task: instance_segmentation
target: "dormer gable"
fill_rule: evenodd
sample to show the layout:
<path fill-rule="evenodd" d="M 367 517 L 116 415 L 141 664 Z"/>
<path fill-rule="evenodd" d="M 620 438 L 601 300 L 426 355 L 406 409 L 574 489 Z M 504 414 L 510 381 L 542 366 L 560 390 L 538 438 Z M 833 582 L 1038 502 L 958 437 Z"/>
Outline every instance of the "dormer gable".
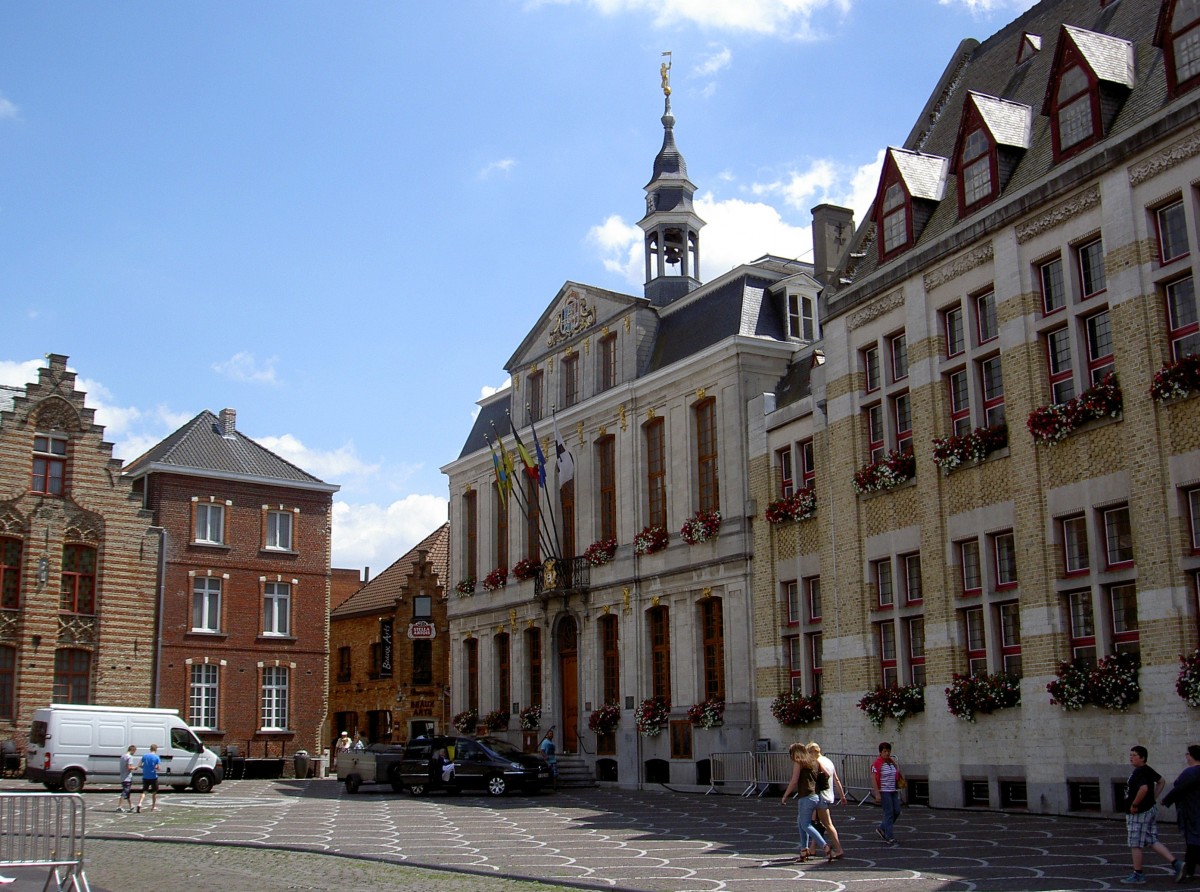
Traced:
<path fill-rule="evenodd" d="M 1050 118 L 1055 162 L 1061 161 L 1091 146 L 1103 138 L 1125 99 L 1134 86 L 1134 48 L 1130 41 L 1063 24 L 1042 111 Z"/>
<path fill-rule="evenodd" d="M 1039 53 L 1042 47 L 1042 39 L 1040 35 L 1032 34 L 1028 32 L 1024 32 L 1018 46 L 1016 64 L 1019 66 L 1031 60 Z"/>
<path fill-rule="evenodd" d="M 774 304 L 783 322 L 783 331 L 788 341 L 810 343 L 821 339 L 818 299 L 822 286 L 815 277 L 807 273 L 798 273 L 776 282 L 769 289 Z"/>
<path fill-rule="evenodd" d="M 888 147 L 874 204 L 880 262 L 884 262 L 912 246 L 916 241 L 936 206 L 944 195 L 949 166 L 949 159 L 895 147 Z"/>
<path fill-rule="evenodd" d="M 951 165 L 951 171 L 957 175 L 959 214 L 963 216 L 989 203 L 999 196 L 1020 159 L 1031 143 L 1033 113 L 1029 106 L 970 91 L 967 96 Z"/>
<path fill-rule="evenodd" d="M 1165 0 L 1160 9 L 1158 23 L 1153 43 L 1163 50 L 1169 97 L 1173 98 L 1200 85 L 1200 0 Z"/>

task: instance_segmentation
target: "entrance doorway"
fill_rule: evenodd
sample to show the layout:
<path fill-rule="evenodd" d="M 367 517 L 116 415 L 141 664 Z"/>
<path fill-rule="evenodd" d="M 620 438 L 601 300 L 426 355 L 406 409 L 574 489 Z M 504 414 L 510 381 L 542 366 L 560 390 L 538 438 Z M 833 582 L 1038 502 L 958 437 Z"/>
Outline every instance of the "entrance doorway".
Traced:
<path fill-rule="evenodd" d="M 579 751 L 578 726 L 578 642 L 577 625 L 573 617 L 563 617 L 559 626 L 557 638 L 558 644 L 558 668 L 561 695 L 560 712 L 562 726 L 560 736 L 560 745 L 564 753 L 574 753 Z"/>

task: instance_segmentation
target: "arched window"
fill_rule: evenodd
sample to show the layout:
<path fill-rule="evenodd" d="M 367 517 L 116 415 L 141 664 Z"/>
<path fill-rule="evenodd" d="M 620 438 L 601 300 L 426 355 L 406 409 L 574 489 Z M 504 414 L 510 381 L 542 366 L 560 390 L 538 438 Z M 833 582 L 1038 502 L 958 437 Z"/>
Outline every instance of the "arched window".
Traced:
<path fill-rule="evenodd" d="M 705 699 L 725 700 L 725 678 L 723 622 L 723 603 L 720 597 L 710 597 L 699 601 L 699 607 L 702 643 L 703 690 Z"/>

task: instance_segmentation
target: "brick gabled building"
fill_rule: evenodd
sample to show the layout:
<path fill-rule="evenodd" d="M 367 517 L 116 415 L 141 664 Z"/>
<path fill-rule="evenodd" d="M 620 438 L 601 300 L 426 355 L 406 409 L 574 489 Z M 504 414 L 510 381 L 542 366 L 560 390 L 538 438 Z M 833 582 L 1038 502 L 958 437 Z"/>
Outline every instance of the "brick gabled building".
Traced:
<path fill-rule="evenodd" d="M 178 708 L 211 747 L 237 745 L 244 754 L 280 756 L 299 749 L 319 752 L 327 701 L 327 621 L 330 591 L 332 495 L 340 487 L 323 482 L 276 455 L 236 430 L 236 412 L 227 408 L 218 415 L 205 410 L 128 466 L 124 474 L 163 530 L 164 545 L 155 705 Z"/>
<path fill-rule="evenodd" d="M 132 706 L 151 705 L 159 539 L 150 517 L 121 475 L 121 466 L 76 384 L 65 355 L 50 354 L 36 381 L 23 388 L 0 387 L 0 738 L 24 743 L 33 709 L 53 701 Z"/>
<path fill-rule="evenodd" d="M 445 584 L 449 546 L 449 523 L 442 525 L 330 613 L 330 690 L 331 740 L 341 732 L 360 733 L 367 743 L 400 741 L 425 733 L 443 732 L 448 725 L 449 643 Z"/>

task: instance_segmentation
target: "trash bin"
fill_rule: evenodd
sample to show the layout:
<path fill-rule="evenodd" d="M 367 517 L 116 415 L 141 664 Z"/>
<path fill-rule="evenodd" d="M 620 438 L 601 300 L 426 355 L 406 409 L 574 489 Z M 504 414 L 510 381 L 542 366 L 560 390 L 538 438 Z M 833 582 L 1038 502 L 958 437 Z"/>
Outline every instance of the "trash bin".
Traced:
<path fill-rule="evenodd" d="M 294 753 L 294 762 L 295 778 L 300 779 L 307 778 L 309 774 L 310 758 L 308 752 L 303 750 Z"/>

